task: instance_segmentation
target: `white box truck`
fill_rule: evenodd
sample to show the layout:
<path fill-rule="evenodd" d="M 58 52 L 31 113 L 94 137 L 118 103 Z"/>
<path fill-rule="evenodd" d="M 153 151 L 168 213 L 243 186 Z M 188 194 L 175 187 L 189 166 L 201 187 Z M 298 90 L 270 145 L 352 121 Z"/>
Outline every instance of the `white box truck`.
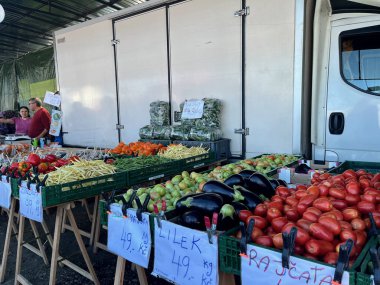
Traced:
<path fill-rule="evenodd" d="M 338 161 L 349 160 L 380 161 L 380 1 L 376 0 L 190 0 L 186 1 L 154 0 L 55 32 L 56 71 L 62 99 L 64 142 L 71 145 L 114 147 L 119 140 L 128 142 L 137 140 L 139 127 L 149 124 L 149 103 L 156 100 L 170 101 L 172 121 L 180 103 L 191 98 L 219 98 L 224 102 L 222 121 L 224 136 L 231 139 L 231 153 L 237 157 L 250 157 L 262 153 L 293 153 L 320 160 Z"/>

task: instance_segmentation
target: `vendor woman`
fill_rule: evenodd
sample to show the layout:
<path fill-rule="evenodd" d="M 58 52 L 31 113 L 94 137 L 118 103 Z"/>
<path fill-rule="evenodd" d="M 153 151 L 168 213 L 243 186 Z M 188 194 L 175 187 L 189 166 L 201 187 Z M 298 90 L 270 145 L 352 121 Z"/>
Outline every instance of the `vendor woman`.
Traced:
<path fill-rule="evenodd" d="M 29 111 L 28 107 L 24 106 L 23 106 L 19 108 L 19 113 L 21 117 L 16 117 L 8 119 L 4 118 L 0 118 L 0 123 L 16 124 L 15 125 L 15 133 L 18 134 L 23 135 L 27 135 L 28 133 L 31 122 L 32 119 L 30 118 Z"/>

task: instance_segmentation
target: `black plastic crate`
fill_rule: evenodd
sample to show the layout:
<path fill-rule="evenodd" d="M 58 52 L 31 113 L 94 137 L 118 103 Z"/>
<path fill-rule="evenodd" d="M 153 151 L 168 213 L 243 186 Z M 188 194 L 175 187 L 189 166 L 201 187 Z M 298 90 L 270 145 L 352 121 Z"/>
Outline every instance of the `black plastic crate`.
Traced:
<path fill-rule="evenodd" d="M 191 147 L 192 146 L 200 146 L 210 150 L 211 151 L 215 153 L 217 161 L 218 160 L 223 159 L 227 159 L 231 157 L 230 146 L 230 139 L 220 139 L 222 140 L 212 141 L 188 141 L 176 140 L 172 142 L 175 144 L 180 144 Z"/>

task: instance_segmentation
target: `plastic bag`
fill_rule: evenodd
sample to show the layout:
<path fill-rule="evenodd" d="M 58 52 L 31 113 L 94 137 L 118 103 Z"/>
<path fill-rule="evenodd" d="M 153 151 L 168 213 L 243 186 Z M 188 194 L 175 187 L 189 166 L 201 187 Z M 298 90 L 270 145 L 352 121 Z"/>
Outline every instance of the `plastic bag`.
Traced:
<path fill-rule="evenodd" d="M 202 99 L 204 102 L 203 114 L 202 118 L 198 119 L 181 119 L 181 121 L 182 125 L 200 127 L 215 127 L 220 128 L 221 126 L 221 118 L 222 104 L 221 100 L 217 99 L 207 98 Z M 184 102 L 180 104 L 180 111 L 182 112 L 184 106 Z"/>
<path fill-rule="evenodd" d="M 169 126 L 154 126 L 153 129 L 153 138 L 156 139 L 165 140 L 169 140 L 170 138 L 171 131 L 171 127 Z"/>
<path fill-rule="evenodd" d="M 153 126 L 149 125 L 147 125 L 139 129 L 139 135 L 141 139 L 153 139 Z"/>
<path fill-rule="evenodd" d="M 173 140 L 189 140 L 189 136 L 191 127 L 184 125 L 179 125 L 177 126 L 171 126 L 171 131 L 170 138 Z"/>
<path fill-rule="evenodd" d="M 189 139 L 191 140 L 200 141 L 215 141 L 221 139 L 223 134 L 221 130 L 222 129 L 210 127 L 192 127 L 190 131 Z"/>
<path fill-rule="evenodd" d="M 169 104 L 168 102 L 160 101 L 156 101 L 151 103 L 150 104 L 150 124 L 154 126 L 165 126 L 169 125 Z"/>
<path fill-rule="evenodd" d="M 204 107 L 203 114 L 202 118 L 196 121 L 196 126 L 199 127 L 221 127 L 221 118 L 222 104 L 221 100 L 217 99 L 205 98 L 203 99 L 204 103 Z"/>

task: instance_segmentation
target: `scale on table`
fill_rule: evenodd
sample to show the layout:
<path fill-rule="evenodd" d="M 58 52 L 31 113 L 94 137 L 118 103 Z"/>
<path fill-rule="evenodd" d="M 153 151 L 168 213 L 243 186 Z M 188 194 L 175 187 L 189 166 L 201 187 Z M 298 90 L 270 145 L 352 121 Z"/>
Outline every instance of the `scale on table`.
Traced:
<path fill-rule="evenodd" d="M 5 136 L 4 140 L 7 141 L 15 141 L 26 140 L 30 140 L 32 139 L 28 136 L 26 135 L 22 135 L 13 134 Z"/>

